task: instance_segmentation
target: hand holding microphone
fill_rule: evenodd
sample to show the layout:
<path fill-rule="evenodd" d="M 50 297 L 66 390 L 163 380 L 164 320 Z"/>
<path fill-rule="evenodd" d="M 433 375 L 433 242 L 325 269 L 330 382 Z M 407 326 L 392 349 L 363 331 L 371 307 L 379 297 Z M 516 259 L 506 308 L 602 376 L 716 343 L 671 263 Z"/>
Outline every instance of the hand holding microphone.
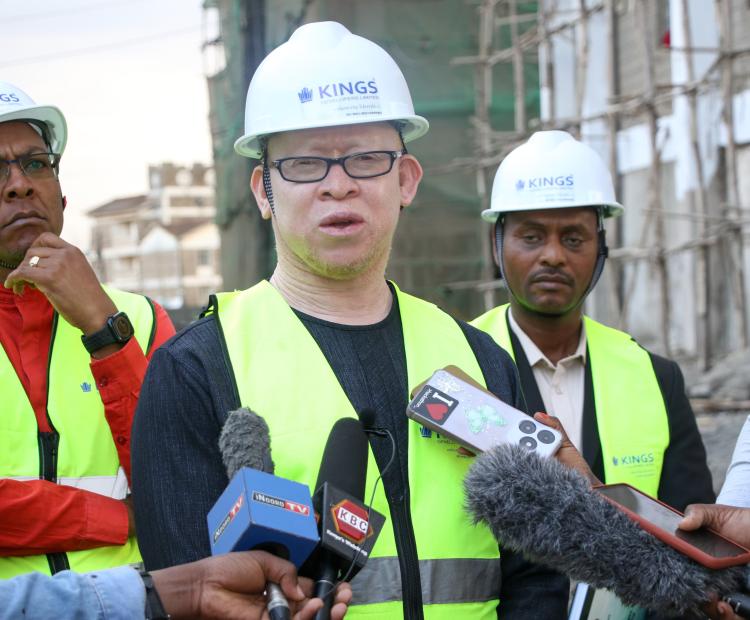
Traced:
<path fill-rule="evenodd" d="M 750 509 L 731 506 L 711 504 L 694 504 L 687 507 L 683 521 L 679 525 L 680 529 L 692 531 L 702 527 L 707 527 L 738 542 L 746 547 L 750 547 Z M 728 620 L 743 617 L 750 617 L 750 596 L 742 594 L 730 594 L 725 596 L 723 600 L 712 603 L 706 611 L 711 618 L 720 618 Z M 733 612 L 742 612 L 738 616 Z"/>
<path fill-rule="evenodd" d="M 381 514 L 367 507 L 364 502 L 368 455 L 368 442 L 361 423 L 353 418 L 342 418 L 335 423 L 329 435 L 321 462 L 313 503 L 320 520 L 320 547 L 302 569 L 302 573 L 313 577 L 316 581 L 314 595 L 323 599 L 324 605 L 316 615 L 316 620 L 325 620 L 330 617 L 331 595 L 338 582 L 351 580 L 364 565 L 368 559 L 385 519 Z"/>
<path fill-rule="evenodd" d="M 318 599 L 311 598 L 313 585 L 311 580 L 297 576 L 294 565 L 263 551 L 246 551 L 205 558 L 196 562 L 171 567 L 151 572 L 154 584 L 165 609 L 175 620 L 183 618 L 234 618 L 246 620 L 261 620 L 266 609 L 264 591 L 268 579 L 279 583 L 282 590 L 291 602 L 290 607 L 295 620 L 311 620 L 323 603 Z M 347 584 L 338 590 L 332 616 L 336 620 L 342 620 L 352 593 Z"/>
<path fill-rule="evenodd" d="M 220 437 L 219 445 L 230 482 L 207 516 L 212 555 L 259 548 L 292 562 L 298 569 L 316 546 L 319 540 L 308 487 L 304 485 L 277 477 L 272 475 L 274 467 L 270 452 L 270 441 L 268 425 L 260 416 L 243 408 L 229 413 Z M 269 615 L 274 620 L 288 620 L 290 616 L 289 603 L 277 584 L 269 582 L 266 588 Z"/>
<path fill-rule="evenodd" d="M 750 547 L 750 508 L 735 507 L 718 504 L 692 504 L 686 508 L 685 516 L 679 527 L 684 530 L 690 531 L 703 527 L 708 527 L 732 539 L 746 547 Z"/>
<path fill-rule="evenodd" d="M 211 510 L 207 517 L 213 555 L 240 550 L 261 549 L 290 560 L 305 575 L 315 579 L 314 595 L 324 601 L 315 618 L 340 618 L 351 589 L 339 587 L 341 581 L 349 581 L 366 562 L 385 519 L 382 515 L 367 508 L 362 501 L 366 479 L 368 444 L 360 423 L 354 418 L 341 419 L 334 426 L 328 438 L 319 473 L 314 506 L 307 486 L 271 475 L 274 469 L 270 451 L 269 429 L 264 419 L 244 408 L 229 413 L 220 437 L 219 444 L 230 481 L 227 488 Z M 269 614 L 273 620 L 289 618 L 288 604 L 279 585 L 269 582 L 267 589 Z M 315 522 L 316 512 L 321 523 Z"/>
<path fill-rule="evenodd" d="M 627 605 L 638 605 L 667 616 L 700 615 L 700 609 L 712 599 L 737 590 L 745 582 L 746 568 L 708 570 L 656 539 L 590 488 L 590 484 L 583 476 L 552 459 L 543 459 L 518 447 L 500 446 L 477 458 L 465 480 L 467 505 L 475 520 L 486 522 L 503 546 L 522 553 L 532 561 L 548 566 L 595 587 L 613 590 Z"/>

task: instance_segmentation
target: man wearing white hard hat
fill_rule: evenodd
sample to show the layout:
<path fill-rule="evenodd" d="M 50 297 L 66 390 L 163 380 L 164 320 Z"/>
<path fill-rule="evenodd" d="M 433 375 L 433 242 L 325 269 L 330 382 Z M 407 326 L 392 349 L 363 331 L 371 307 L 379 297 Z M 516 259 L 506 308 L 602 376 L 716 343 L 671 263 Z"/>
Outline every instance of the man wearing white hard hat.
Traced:
<path fill-rule="evenodd" d="M 615 199 L 610 175 L 598 153 L 563 131 L 547 131 L 536 133 L 504 159 L 495 175 L 490 208 L 482 213 L 484 219 L 495 223 L 495 256 L 510 295 L 510 304 L 493 309 L 471 322 L 488 333 L 515 358 L 529 411 L 544 411 L 559 418 L 573 443 L 582 453 L 596 476 L 607 483 L 626 482 L 681 510 L 689 503 L 713 501 L 712 483 L 704 449 L 677 364 L 644 349 L 627 334 L 598 323 L 583 314 L 583 302 L 601 274 L 607 254 L 604 219 L 621 215 L 624 209 Z"/>
<path fill-rule="evenodd" d="M 412 202 L 423 171 L 406 146 L 428 130 L 427 121 L 414 113 L 409 90 L 398 66 L 383 49 L 334 22 L 305 24 L 260 64 L 248 89 L 245 134 L 234 145 L 239 154 L 262 160 L 252 173 L 251 186 L 262 215 L 273 227 L 279 261 L 271 278 L 247 290 L 213 296 L 209 313 L 158 353 L 146 378 L 134 425 L 134 497 L 144 559 L 148 569 L 190 560 L 210 553 L 204 516 L 228 482 L 216 441 L 227 413 L 245 405 L 268 421 L 276 474 L 314 487 L 326 439 L 335 421 L 368 409 L 375 413 L 365 498 L 375 491 L 373 508 L 388 517 L 365 568 L 352 582 L 354 597 L 349 614 L 388 618 L 547 618 L 563 617 L 567 602 L 566 579 L 500 550 L 488 529 L 473 526 L 463 508 L 462 479 L 470 463 L 453 443 L 424 432 L 404 415 L 410 390 L 445 365 L 456 364 L 507 402 L 520 405 L 520 392 L 511 360 L 487 335 L 451 318 L 433 305 L 399 291 L 384 275 L 400 211 Z"/>
<path fill-rule="evenodd" d="M 54 573 L 61 570 L 90 571 L 139 561 L 128 489 L 130 468 L 130 429 L 139 389 L 148 362 L 144 351 L 152 350 L 175 332 L 165 312 L 144 297 L 102 287 L 81 251 L 61 239 L 65 202 L 57 173 L 67 138 L 66 120 L 57 107 L 38 104 L 13 84 L 0 82 L 0 282 L 0 391 L 0 579 L 28 572 Z"/>

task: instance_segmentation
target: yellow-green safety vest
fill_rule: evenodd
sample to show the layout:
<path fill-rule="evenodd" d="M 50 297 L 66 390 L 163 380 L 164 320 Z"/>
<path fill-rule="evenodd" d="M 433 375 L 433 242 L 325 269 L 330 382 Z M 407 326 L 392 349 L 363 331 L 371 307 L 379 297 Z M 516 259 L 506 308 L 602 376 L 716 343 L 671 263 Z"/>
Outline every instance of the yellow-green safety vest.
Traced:
<path fill-rule="evenodd" d="M 277 475 L 307 484 L 313 490 L 329 430 L 338 419 L 357 415 L 325 357 L 310 333 L 275 289 L 265 281 L 245 291 L 219 294 L 215 306 L 241 403 L 264 416 L 269 426 Z M 433 434 L 431 438 L 422 437 L 418 423 L 408 422 L 408 461 L 411 516 L 418 553 L 425 619 L 496 618 L 501 580 L 498 543 L 484 525 L 474 526 L 464 509 L 463 478 L 472 460 L 458 454 L 456 445 Z M 484 385 L 482 372 L 457 322 L 434 305 L 397 291 L 406 354 L 409 388 L 414 388 L 438 369 L 454 363 Z M 399 618 L 403 615 L 400 572 L 392 524 L 388 518 L 365 567 L 354 580 L 355 600 L 348 617 Z M 369 499 L 379 470 L 370 451 L 365 497 Z M 388 505 L 380 483 L 372 507 L 388 517 Z"/>
<path fill-rule="evenodd" d="M 55 483 L 87 490 L 115 499 L 126 498 L 128 484 L 124 471 L 121 467 L 112 434 L 104 414 L 104 408 L 90 369 L 90 356 L 81 342 L 81 332 L 55 313 L 48 362 L 47 417 L 59 437 L 56 453 Z M 0 477 L 21 480 L 37 480 L 43 478 L 45 466 L 39 431 L 34 411 L 21 382 L 4 349 L 0 345 L 0 383 L 3 393 L 3 403 L 0 413 Z M 129 538 L 125 545 L 101 547 L 65 553 L 69 567 L 77 573 L 141 562 L 135 538 Z M 150 302 L 144 297 L 104 287 L 118 309 L 127 313 L 134 327 L 136 339 L 143 350 L 147 351 L 155 329 L 154 311 Z M 47 555 L 0 557 L 0 580 L 35 571 L 50 574 L 52 569 Z"/>
<path fill-rule="evenodd" d="M 584 316 L 588 353 L 587 361 L 591 369 L 597 423 L 602 451 L 606 483 L 627 483 L 652 496 L 657 496 L 665 452 L 670 442 L 668 419 L 663 396 L 657 380 L 649 354 L 626 333 L 612 328 Z M 490 310 L 470 323 L 491 335 L 497 343 L 514 357 L 506 316 L 509 308 L 508 304 Z"/>

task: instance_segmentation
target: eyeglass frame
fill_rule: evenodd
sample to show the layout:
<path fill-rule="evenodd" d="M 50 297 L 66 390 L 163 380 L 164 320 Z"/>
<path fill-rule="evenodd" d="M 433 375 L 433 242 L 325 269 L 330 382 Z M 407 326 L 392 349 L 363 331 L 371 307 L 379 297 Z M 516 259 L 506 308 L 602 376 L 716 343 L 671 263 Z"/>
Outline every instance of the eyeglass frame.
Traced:
<path fill-rule="evenodd" d="M 406 148 L 398 150 L 376 150 L 359 152 L 336 158 L 331 158 L 319 156 L 291 156 L 269 161 L 270 166 L 276 169 L 285 181 L 293 183 L 313 183 L 322 181 L 327 177 L 333 165 L 340 165 L 344 171 L 350 178 L 359 179 L 363 179 L 376 178 L 390 173 L 396 161 L 408 153 Z M 319 178 L 307 180 L 292 180 L 287 178 L 281 170 L 281 165 L 286 161 L 297 159 L 310 159 L 322 161 L 326 163 L 326 169 L 324 174 Z M 347 169 L 345 163 L 348 159 L 359 156 L 378 153 L 388 154 L 390 158 L 390 162 L 387 170 L 371 175 L 352 175 Z"/>
<path fill-rule="evenodd" d="M 24 177 L 32 179 L 39 179 L 43 180 L 49 178 L 57 178 L 59 170 L 59 165 L 61 158 L 61 154 L 50 152 L 34 152 L 11 160 L 0 158 L 0 162 L 8 163 L 8 174 L 4 177 L 0 174 L 0 183 L 6 184 L 11 175 L 11 165 L 16 164 Z M 50 161 L 50 168 L 53 173 L 51 177 L 37 177 L 27 174 L 22 162 L 42 155 L 47 155 Z"/>

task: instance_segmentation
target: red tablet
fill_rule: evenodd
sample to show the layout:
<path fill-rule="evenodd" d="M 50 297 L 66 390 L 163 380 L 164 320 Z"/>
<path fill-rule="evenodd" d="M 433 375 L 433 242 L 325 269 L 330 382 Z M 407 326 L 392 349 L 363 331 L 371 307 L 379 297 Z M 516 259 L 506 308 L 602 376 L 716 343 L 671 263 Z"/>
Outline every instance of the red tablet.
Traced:
<path fill-rule="evenodd" d="M 718 569 L 750 563 L 750 550 L 707 528 L 691 531 L 678 530 L 677 524 L 683 519 L 684 514 L 624 483 L 617 484 L 595 486 L 594 489 L 638 523 L 644 529 L 662 541 L 701 564 L 712 569 Z"/>

